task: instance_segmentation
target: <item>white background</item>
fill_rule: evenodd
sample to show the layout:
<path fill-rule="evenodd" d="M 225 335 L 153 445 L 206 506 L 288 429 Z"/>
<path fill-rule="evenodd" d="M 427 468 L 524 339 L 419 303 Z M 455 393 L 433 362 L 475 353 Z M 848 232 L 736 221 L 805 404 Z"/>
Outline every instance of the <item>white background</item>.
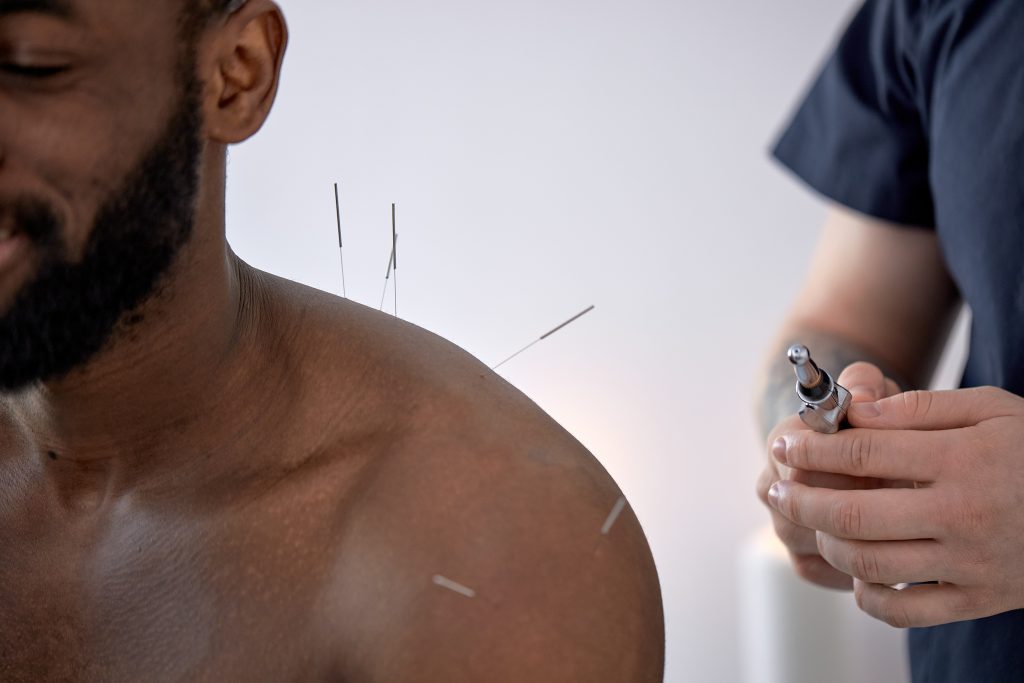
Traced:
<path fill-rule="evenodd" d="M 237 253 L 258 267 L 333 293 L 341 290 L 332 183 L 341 182 L 348 296 L 376 308 L 380 301 L 390 246 L 390 202 L 398 203 L 399 259 L 398 313 L 493 364 L 591 303 L 597 310 L 502 368 L 502 373 L 581 440 L 617 479 L 646 528 L 661 574 L 666 612 L 669 681 L 734 681 L 740 677 L 735 562 L 737 544 L 767 519 L 752 491 L 762 455 L 752 410 L 756 371 L 812 248 L 825 207 L 769 161 L 766 151 L 855 4 L 850 0 L 515 0 L 371 0 L 283 0 L 292 39 L 276 109 L 262 133 L 230 154 L 228 236 Z"/>

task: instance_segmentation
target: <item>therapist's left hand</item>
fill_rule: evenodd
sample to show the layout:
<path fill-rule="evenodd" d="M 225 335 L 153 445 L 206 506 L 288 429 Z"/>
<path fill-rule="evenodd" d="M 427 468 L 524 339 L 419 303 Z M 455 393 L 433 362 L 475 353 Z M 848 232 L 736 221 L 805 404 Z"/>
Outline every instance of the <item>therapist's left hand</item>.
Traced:
<path fill-rule="evenodd" d="M 778 481 L 769 493 L 772 507 L 795 524 L 815 529 L 820 555 L 834 567 L 854 577 L 855 598 L 861 610 L 896 627 L 921 627 L 984 617 L 1024 607 L 1024 399 L 1000 389 L 988 387 L 941 392 L 913 391 L 878 401 L 851 405 L 848 418 L 851 428 L 832 435 L 803 431 L 785 436 L 785 451 L 777 449 L 780 461 L 795 469 L 916 482 L 915 487 L 843 491 L 808 486 L 792 481 Z M 897 590 L 889 586 L 933 582 Z"/>

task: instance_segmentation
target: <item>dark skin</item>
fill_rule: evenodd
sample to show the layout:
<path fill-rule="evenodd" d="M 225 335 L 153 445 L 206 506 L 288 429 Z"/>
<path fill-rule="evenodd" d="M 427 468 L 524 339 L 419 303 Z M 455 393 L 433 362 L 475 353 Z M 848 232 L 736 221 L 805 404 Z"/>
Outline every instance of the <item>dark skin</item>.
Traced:
<path fill-rule="evenodd" d="M 197 66 L 202 81 L 203 149 L 195 232 L 169 273 L 165 289 L 142 305 L 143 320 L 67 376 L 3 395 L 0 423 L 0 673 L 2 680 L 660 681 L 663 664 L 663 620 L 657 577 L 644 534 L 628 505 L 606 535 L 600 531 L 621 492 L 590 454 L 532 403 L 465 353 L 431 334 L 356 305 L 255 270 L 236 257 L 224 239 L 225 149 L 258 131 L 274 101 L 287 38 L 282 12 L 270 0 L 252 0 L 233 15 L 215 19 L 200 38 Z M 0 71 L 0 199 L 24 193 L 43 198 L 62 213 L 69 245 L 81 247 L 99 205 L 155 139 L 175 102 L 178 1 L 69 0 L 70 15 L 33 11 L 4 12 L 0 1 L 0 61 L 71 68 L 40 83 L 6 69 Z M 32 275 L 34 262 L 30 255 L 0 273 L 0 312 Z M 471 598 L 433 582 L 441 575 L 475 591 Z"/>

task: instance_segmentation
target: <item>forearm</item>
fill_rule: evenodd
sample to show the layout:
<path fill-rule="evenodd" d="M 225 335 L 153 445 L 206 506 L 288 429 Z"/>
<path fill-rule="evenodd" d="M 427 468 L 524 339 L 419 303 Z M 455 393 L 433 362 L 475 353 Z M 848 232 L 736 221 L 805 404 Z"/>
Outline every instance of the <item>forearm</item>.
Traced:
<path fill-rule="evenodd" d="M 782 420 L 796 413 L 799 403 L 794 391 L 795 378 L 791 365 L 786 356 L 786 349 L 793 344 L 800 343 L 810 348 L 816 363 L 836 378 L 843 369 L 854 362 L 865 361 L 876 365 L 886 377 L 893 378 L 901 387 L 908 388 L 908 384 L 891 370 L 888 363 L 848 340 L 836 335 L 822 332 L 808 327 L 797 326 L 787 328 L 780 341 L 772 351 L 766 363 L 758 402 L 759 424 L 762 437 L 766 440 L 774 427 Z"/>

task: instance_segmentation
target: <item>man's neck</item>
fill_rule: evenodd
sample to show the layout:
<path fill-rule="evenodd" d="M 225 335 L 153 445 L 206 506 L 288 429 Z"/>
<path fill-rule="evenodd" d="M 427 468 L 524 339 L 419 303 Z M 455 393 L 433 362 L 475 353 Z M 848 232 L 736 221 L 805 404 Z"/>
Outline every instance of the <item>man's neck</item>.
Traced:
<path fill-rule="evenodd" d="M 248 419 L 253 407 L 270 403 L 259 398 L 260 384 L 253 369 L 261 340 L 260 321 L 265 319 L 258 275 L 231 252 L 220 231 L 212 238 L 198 234 L 182 250 L 161 294 L 144 304 L 142 321 L 119 331 L 100 354 L 65 377 L 1 397 L 4 405 L 24 436 L 26 451 L 17 455 L 35 460 L 60 489 L 74 497 L 77 488 L 94 499 L 101 490 L 104 497 L 191 466 L 226 444 L 217 443 L 225 432 L 224 426 Z"/>

